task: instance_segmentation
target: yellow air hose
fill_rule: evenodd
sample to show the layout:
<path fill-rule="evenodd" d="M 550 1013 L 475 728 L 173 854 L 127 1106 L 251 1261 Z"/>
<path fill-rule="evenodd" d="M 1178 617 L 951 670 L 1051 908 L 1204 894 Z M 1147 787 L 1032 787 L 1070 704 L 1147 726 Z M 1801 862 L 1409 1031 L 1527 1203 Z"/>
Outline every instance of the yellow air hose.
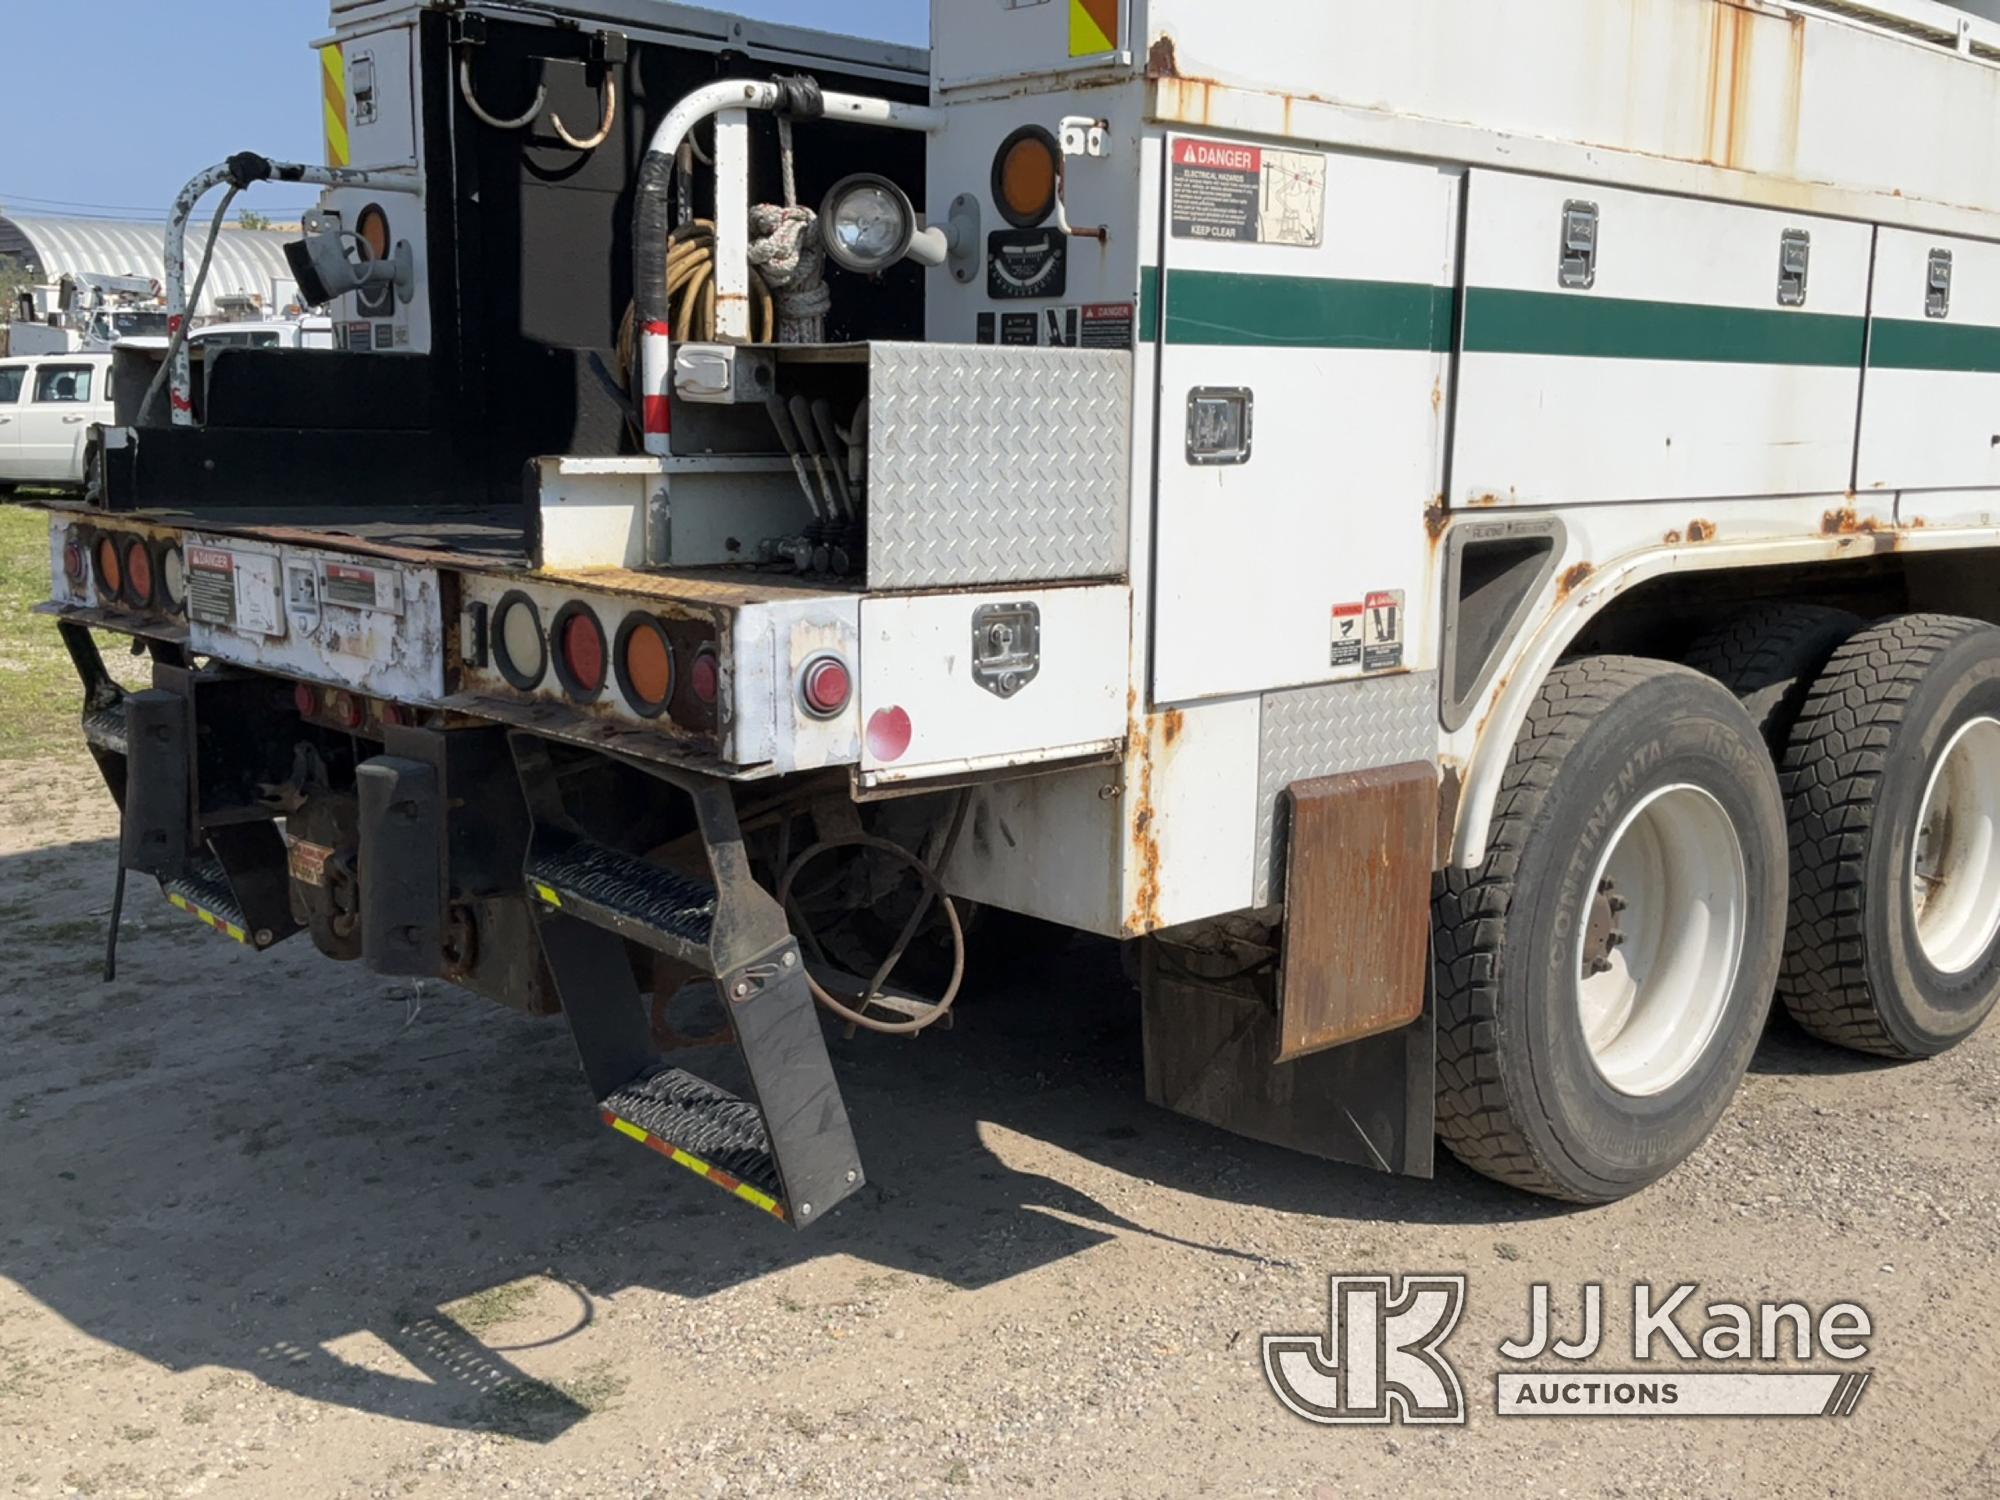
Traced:
<path fill-rule="evenodd" d="M 673 229 L 667 241 L 667 289 L 671 332 L 676 342 L 707 342 L 715 340 L 715 232 L 712 220 L 690 220 Z M 776 318 L 773 294 L 761 271 L 752 265 L 750 279 L 751 322 L 750 343 L 770 343 L 775 336 Z M 636 362 L 635 307 L 629 304 L 619 330 L 618 353 L 620 366 L 629 381 Z"/>

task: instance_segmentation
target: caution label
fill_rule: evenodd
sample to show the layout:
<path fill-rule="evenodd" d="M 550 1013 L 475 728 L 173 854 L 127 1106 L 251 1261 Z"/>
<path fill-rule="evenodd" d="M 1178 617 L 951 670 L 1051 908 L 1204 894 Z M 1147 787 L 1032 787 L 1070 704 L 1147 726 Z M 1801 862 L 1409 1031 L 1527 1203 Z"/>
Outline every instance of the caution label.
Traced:
<path fill-rule="evenodd" d="M 1365 602 L 1365 620 L 1362 654 L 1363 670 L 1370 673 L 1398 669 L 1403 665 L 1406 627 L 1405 592 L 1399 591 L 1369 593 Z"/>
<path fill-rule="evenodd" d="M 1311 247 L 1322 243 L 1327 167 L 1322 154 L 1272 150 L 1228 142 L 1182 139 L 1172 144 L 1172 234 L 1184 238 Z"/>
<path fill-rule="evenodd" d="M 1332 610 L 1330 666 L 1334 668 L 1352 668 L 1362 664 L 1365 624 L 1365 604 L 1357 602 L 1335 605 Z"/>

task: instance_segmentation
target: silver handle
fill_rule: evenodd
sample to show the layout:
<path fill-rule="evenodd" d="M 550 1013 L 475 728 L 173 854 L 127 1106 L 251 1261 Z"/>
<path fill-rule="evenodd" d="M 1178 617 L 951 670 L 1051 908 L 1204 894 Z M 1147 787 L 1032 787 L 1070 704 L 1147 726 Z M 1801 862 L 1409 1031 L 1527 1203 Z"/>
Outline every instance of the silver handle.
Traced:
<path fill-rule="evenodd" d="M 80 415 L 66 415 L 61 419 L 65 424 L 70 425 L 78 424 L 83 422 L 87 419 Z"/>

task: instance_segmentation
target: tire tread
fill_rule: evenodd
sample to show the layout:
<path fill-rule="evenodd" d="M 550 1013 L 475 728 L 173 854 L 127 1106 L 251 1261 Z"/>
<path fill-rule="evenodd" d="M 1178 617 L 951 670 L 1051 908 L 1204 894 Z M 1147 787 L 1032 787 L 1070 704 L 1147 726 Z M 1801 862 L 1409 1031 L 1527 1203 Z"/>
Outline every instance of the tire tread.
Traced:
<path fill-rule="evenodd" d="M 1646 679 L 1693 669 L 1649 659 L 1600 655 L 1564 663 L 1551 672 L 1528 713 L 1497 796 L 1485 860 L 1475 869 L 1449 868 L 1437 881 L 1433 904 L 1437 1005 L 1436 1134 L 1452 1153 L 1475 1171 L 1538 1195 L 1578 1202 L 1609 1201 L 1616 1193 L 1580 1194 L 1551 1165 L 1525 1130 L 1504 1085 L 1498 1043 L 1499 967 L 1523 844 L 1564 761 L 1600 713 Z"/>
<path fill-rule="evenodd" d="M 1879 789 L 1890 745 L 1902 724 L 1910 700 L 1939 656 L 1966 636 L 1993 628 L 1979 620 L 1939 614 L 1912 614 L 1889 618 L 1858 633 L 1835 652 L 1807 695 L 1779 767 L 1789 828 L 1791 893 L 1779 997 L 1798 1024 L 1817 1038 L 1851 1049 L 1899 1060 L 1918 1056 L 1892 1036 L 1867 976 L 1863 934 L 1867 853 L 1878 810 Z"/>

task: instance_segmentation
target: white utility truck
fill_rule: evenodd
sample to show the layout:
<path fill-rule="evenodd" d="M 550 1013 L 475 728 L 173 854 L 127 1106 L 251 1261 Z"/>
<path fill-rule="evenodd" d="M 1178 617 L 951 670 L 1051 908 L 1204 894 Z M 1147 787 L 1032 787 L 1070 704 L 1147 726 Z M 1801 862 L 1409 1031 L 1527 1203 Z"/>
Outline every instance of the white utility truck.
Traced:
<path fill-rule="evenodd" d="M 327 165 L 239 156 L 193 179 L 167 265 L 176 318 L 194 299 L 211 194 L 280 179 L 324 188 L 291 259 L 336 348 L 210 351 L 197 380 L 183 343 L 98 435 L 85 503 L 51 511 L 52 601 L 85 683 L 84 731 L 123 810 L 120 864 L 235 940 L 260 949 L 294 934 L 383 974 L 439 977 L 569 1024 L 604 1122 L 797 1227 L 815 1222 L 864 1180 L 818 1012 L 873 1031 L 916 1032 L 948 1013 L 979 925 L 1009 912 L 1138 941 L 1148 1094 L 1166 1108 L 1321 1156 L 1424 1176 L 1435 1142 L 1521 1189 L 1587 1202 L 1633 1193 L 1689 1154 L 1728 1108 L 1776 997 L 1817 1037 L 1892 1059 L 1928 1058 L 1972 1034 L 2000 990 L 2000 167 L 2000 25 L 1927 0 L 937 0 L 929 55 L 646 0 L 337 0 L 322 52 Z M 104 674 L 93 631 L 150 646 L 155 686 L 124 694 Z M 720 1051 L 676 1051 L 704 1016 Z"/>

